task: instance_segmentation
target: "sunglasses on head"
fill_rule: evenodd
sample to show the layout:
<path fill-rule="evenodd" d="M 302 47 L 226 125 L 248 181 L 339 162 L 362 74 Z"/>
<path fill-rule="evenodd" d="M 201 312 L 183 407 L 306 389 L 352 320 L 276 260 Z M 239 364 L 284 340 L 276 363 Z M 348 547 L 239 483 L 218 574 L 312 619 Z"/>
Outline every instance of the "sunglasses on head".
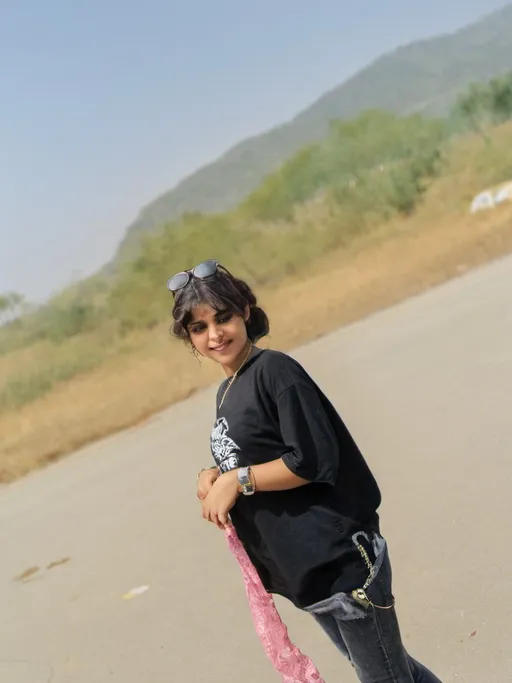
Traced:
<path fill-rule="evenodd" d="M 227 272 L 229 272 L 214 259 L 210 259 L 200 263 L 190 270 L 180 272 L 174 275 L 167 281 L 167 289 L 173 293 L 185 287 L 190 281 L 192 277 L 199 279 L 204 279 L 212 276 L 221 268 Z"/>

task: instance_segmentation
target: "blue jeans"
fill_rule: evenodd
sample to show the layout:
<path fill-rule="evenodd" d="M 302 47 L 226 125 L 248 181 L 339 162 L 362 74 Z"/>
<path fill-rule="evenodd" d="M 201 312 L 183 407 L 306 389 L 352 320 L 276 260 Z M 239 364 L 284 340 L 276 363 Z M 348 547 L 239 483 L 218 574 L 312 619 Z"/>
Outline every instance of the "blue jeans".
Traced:
<path fill-rule="evenodd" d="M 386 541 L 381 537 L 375 534 L 372 539 L 363 533 L 364 537 L 372 543 L 376 559 L 366 588 L 350 593 L 340 593 L 304 609 L 311 613 L 336 646 L 349 660 L 353 666 L 361 683 L 441 683 L 439 679 L 425 667 L 408 655 L 402 643 L 392 592 L 392 574 Z M 353 541 L 360 547 L 358 541 L 360 534 L 355 534 Z"/>

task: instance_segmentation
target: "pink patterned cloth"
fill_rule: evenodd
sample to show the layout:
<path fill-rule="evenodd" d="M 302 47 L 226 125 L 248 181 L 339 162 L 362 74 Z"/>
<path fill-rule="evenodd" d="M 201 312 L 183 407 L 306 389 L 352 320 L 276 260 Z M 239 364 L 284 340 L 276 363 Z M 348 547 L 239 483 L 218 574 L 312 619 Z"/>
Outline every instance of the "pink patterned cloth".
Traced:
<path fill-rule="evenodd" d="M 233 526 L 229 526 L 226 530 L 225 535 L 231 551 L 239 563 L 243 576 L 247 595 L 256 630 L 267 655 L 280 675 L 283 683 L 325 683 L 313 662 L 298 649 L 290 640 L 287 629 L 280 617 L 272 597 L 265 589 Z"/>

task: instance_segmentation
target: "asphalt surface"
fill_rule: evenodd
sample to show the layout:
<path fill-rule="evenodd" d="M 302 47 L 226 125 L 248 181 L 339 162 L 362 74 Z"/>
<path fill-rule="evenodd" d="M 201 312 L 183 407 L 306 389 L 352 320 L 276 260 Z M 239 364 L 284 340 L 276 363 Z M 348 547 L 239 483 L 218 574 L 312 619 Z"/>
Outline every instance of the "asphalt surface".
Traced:
<path fill-rule="evenodd" d="M 91 446 L 0 491 L 0 683 L 259 683 L 278 679 L 266 659 L 252 626 L 239 571 L 220 532 L 200 518 L 194 490 L 197 468 L 209 463 L 209 432 L 214 412 L 214 387 L 158 415 L 145 424 Z M 398 611 L 404 639 L 411 653 L 431 667 L 445 683 L 502 683 L 512 680 L 512 554 L 511 531 L 512 501 L 512 259 L 505 259 L 323 338 L 294 352 L 339 408 L 377 476 L 383 491 L 382 526 L 390 544 Z M 294 641 L 314 659 L 328 683 L 355 681 L 353 673 L 310 617 L 277 600 Z M 128 591 L 143 586 L 148 589 L 126 600 Z"/>

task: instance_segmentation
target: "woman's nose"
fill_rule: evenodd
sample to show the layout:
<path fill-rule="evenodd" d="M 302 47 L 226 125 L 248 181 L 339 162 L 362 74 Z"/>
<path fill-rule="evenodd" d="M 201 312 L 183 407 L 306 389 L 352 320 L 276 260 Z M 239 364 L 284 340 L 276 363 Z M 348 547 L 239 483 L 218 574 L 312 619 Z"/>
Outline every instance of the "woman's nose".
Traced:
<path fill-rule="evenodd" d="M 209 337 L 212 342 L 218 342 L 220 341 L 222 337 L 222 333 L 220 329 L 215 325 L 210 325 L 209 330 Z"/>

